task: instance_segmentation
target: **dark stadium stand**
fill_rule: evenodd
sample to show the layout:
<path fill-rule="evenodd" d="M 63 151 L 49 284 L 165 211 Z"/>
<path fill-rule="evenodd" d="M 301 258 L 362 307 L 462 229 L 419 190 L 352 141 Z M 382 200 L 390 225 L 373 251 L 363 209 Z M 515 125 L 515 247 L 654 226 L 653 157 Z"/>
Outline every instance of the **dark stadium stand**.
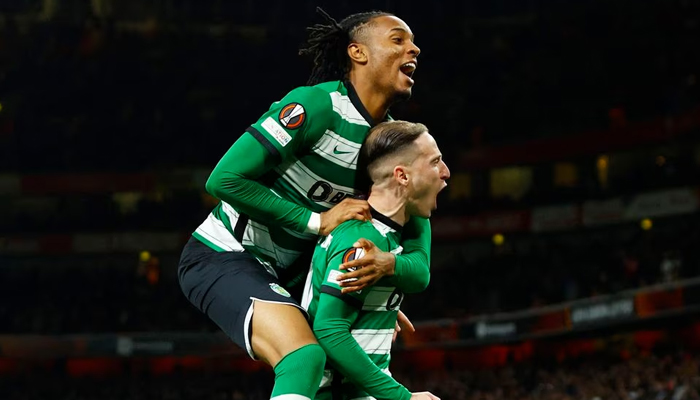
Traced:
<path fill-rule="evenodd" d="M 180 0 L 0 0 L 0 399 L 186 399 L 221 400 L 268 399 L 272 380 L 269 369 L 245 360 L 213 323 L 188 303 L 177 284 L 176 266 L 183 243 L 218 201 L 203 190 L 209 172 L 229 146 L 271 103 L 307 80 L 310 62 L 296 55 L 318 3 L 335 16 L 382 7 L 408 21 L 422 50 L 412 99 L 392 109 L 393 117 L 425 123 L 441 145 L 452 175 L 433 218 L 432 282 L 424 293 L 407 296 L 402 308 L 418 327 L 416 335 L 402 334 L 392 357 L 395 377 L 412 389 L 429 390 L 447 400 L 700 400 L 700 356 L 698 314 L 700 304 L 700 4 L 692 0 L 438 1 L 427 7 L 398 2 L 243 2 Z"/>

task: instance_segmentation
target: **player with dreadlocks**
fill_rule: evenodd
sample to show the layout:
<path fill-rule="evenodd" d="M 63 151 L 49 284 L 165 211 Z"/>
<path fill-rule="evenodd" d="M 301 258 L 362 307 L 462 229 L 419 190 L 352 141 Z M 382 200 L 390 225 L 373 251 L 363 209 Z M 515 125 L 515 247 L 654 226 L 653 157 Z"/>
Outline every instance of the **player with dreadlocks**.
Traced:
<path fill-rule="evenodd" d="M 212 172 L 206 184 L 209 193 L 221 200 L 208 217 L 193 233 L 181 256 L 178 273 L 181 288 L 191 303 L 208 316 L 238 345 L 252 357 L 263 361 L 274 367 L 275 383 L 271 396 L 280 400 L 302 400 L 314 398 L 323 374 L 326 357 L 308 324 L 305 312 L 287 290 L 301 286 L 308 271 L 315 243 L 319 236 L 327 236 L 341 223 L 348 220 L 371 220 L 370 208 L 366 201 L 354 198 L 368 185 L 357 186 L 356 178 L 366 175 L 364 167 L 357 167 L 359 150 L 371 127 L 389 118 L 388 108 L 397 101 L 410 97 L 419 49 L 407 24 L 392 14 L 380 12 L 354 14 L 338 22 L 319 9 L 328 24 L 310 27 L 308 44 L 300 53 L 313 57 L 315 63 L 308 85 L 296 88 L 270 107 L 227 151 Z M 422 291 L 429 282 L 430 225 L 428 220 L 415 218 L 405 227 L 402 241 L 403 253 L 399 255 L 381 251 L 369 241 L 361 239 L 357 245 L 364 247 L 365 257 L 347 263 L 348 272 L 341 277 L 346 292 L 359 291 L 386 276 L 400 290 L 407 293 Z M 419 398 L 428 399 L 428 394 L 415 394 Z"/>

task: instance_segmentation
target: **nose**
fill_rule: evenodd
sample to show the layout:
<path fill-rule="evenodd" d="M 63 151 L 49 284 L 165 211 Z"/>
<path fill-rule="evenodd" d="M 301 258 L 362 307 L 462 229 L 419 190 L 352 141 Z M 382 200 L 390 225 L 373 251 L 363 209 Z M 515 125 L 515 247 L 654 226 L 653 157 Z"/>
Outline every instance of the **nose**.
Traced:
<path fill-rule="evenodd" d="M 417 57 L 420 53 L 421 51 L 419 47 L 417 46 L 411 40 L 411 46 L 409 50 L 409 54 L 414 55 L 412 56 Z"/>
<path fill-rule="evenodd" d="M 445 180 L 446 180 L 450 178 L 450 171 L 446 164 L 445 165 L 444 161 L 439 161 L 441 162 L 440 175 L 440 179 Z"/>

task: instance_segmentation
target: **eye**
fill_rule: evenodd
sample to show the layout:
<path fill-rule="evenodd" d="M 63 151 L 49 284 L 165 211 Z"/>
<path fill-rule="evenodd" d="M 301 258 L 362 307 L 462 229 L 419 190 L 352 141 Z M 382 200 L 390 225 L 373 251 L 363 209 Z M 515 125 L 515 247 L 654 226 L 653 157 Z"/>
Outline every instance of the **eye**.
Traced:
<path fill-rule="evenodd" d="M 400 44 L 403 42 L 403 39 L 399 37 L 395 37 L 391 39 L 395 42 L 395 43 Z"/>

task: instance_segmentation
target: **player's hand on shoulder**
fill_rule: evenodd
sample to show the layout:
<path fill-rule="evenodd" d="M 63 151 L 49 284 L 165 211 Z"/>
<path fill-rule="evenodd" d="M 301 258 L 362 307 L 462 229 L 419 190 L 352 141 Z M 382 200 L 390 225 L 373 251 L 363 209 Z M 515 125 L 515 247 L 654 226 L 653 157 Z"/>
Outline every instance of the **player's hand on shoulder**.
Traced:
<path fill-rule="evenodd" d="M 366 200 L 346 198 L 329 210 L 320 214 L 321 220 L 319 234 L 322 236 L 326 236 L 342 223 L 349 220 L 361 220 L 359 221 L 371 220 L 370 207 Z"/>
<path fill-rule="evenodd" d="M 353 246 L 357 248 L 362 248 L 364 255 L 351 261 L 341 264 L 339 269 L 351 271 L 339 276 L 340 286 L 343 286 L 342 293 L 346 293 L 359 291 L 378 282 L 382 277 L 394 275 L 395 269 L 395 255 L 389 252 L 382 251 L 372 241 L 365 239 L 360 239 Z"/>
<path fill-rule="evenodd" d="M 436 396 L 431 393 L 426 391 L 427 392 L 418 392 L 412 393 L 411 400 L 440 400 L 440 398 Z"/>

